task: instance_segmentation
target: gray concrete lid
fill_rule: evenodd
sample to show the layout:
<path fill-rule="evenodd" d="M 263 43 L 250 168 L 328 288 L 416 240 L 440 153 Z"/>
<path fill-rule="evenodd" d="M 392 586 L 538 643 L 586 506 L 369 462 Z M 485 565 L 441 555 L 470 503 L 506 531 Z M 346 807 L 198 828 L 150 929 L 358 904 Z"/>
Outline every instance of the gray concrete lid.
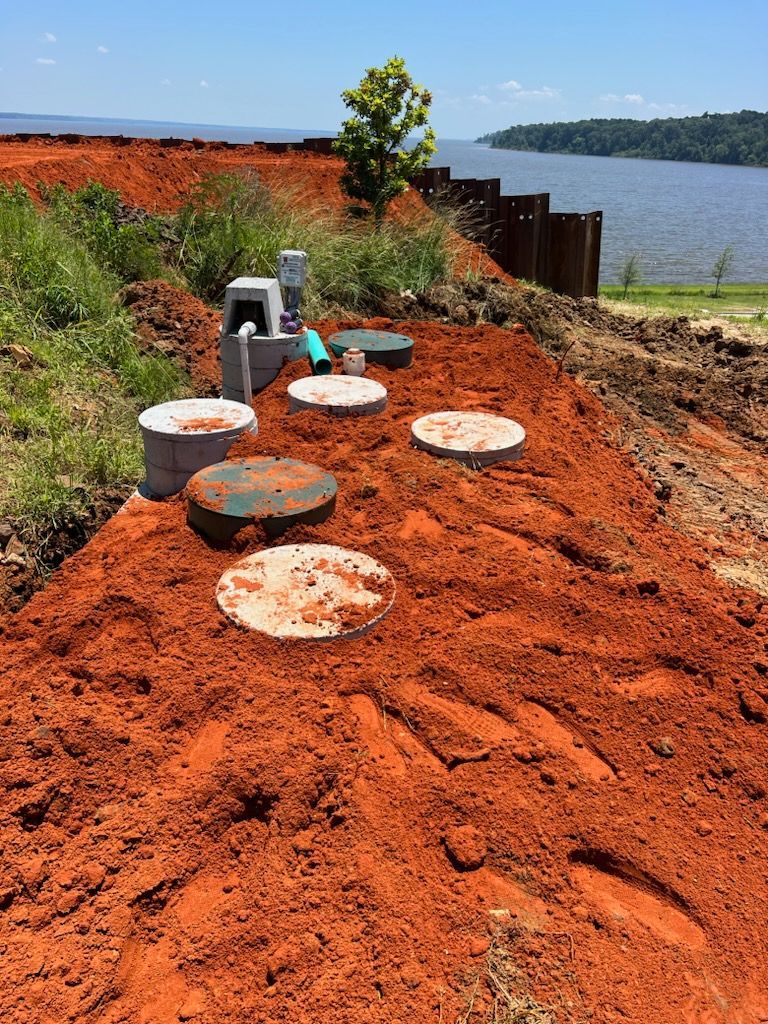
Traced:
<path fill-rule="evenodd" d="M 221 399 L 192 398 L 168 402 L 144 410 L 138 417 L 139 424 L 143 431 L 154 436 L 172 438 L 176 440 L 197 440 L 204 436 L 208 438 L 225 437 L 254 427 L 256 420 L 253 410 L 243 403 Z"/>
<path fill-rule="evenodd" d="M 280 545 L 258 552 L 239 561 L 222 575 L 216 590 L 217 602 L 223 613 L 237 625 L 279 638 L 328 640 L 361 636 L 379 622 L 390 610 L 394 602 L 395 584 L 389 572 L 370 556 L 333 545 L 315 544 Z"/>
<path fill-rule="evenodd" d="M 518 459 L 522 453 L 526 438 L 525 429 L 514 420 L 488 413 L 455 410 L 437 412 L 423 416 L 413 422 L 411 429 L 411 441 L 414 446 L 440 456 L 459 459 L 468 462 L 474 461 L 486 465 L 496 461 Z"/>
<path fill-rule="evenodd" d="M 289 397 L 298 405 L 304 408 L 315 408 L 319 410 L 348 409 L 357 409 L 361 411 L 368 408 L 383 409 L 386 403 L 387 391 L 383 385 L 371 379 L 358 376 L 334 375 L 324 375 L 301 378 L 290 383 L 287 389 Z"/>
<path fill-rule="evenodd" d="M 263 290 L 279 284 L 276 278 L 246 277 L 240 277 L 230 282 L 227 286 L 227 290 L 234 289 L 246 289 L 250 290 L 254 289 Z"/>

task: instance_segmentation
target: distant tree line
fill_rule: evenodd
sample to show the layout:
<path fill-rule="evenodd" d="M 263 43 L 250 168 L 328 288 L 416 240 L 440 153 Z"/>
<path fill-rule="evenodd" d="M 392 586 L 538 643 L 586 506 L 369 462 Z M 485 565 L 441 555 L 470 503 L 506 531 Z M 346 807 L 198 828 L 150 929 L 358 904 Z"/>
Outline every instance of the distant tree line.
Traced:
<path fill-rule="evenodd" d="M 768 113 L 743 110 L 737 113 L 723 114 L 705 112 L 702 116 L 659 119 L 644 121 L 626 118 L 592 119 L 570 122 L 514 126 L 482 136 L 476 141 L 488 143 L 494 148 L 556 153 L 627 157 L 756 166 L 768 166 Z"/>

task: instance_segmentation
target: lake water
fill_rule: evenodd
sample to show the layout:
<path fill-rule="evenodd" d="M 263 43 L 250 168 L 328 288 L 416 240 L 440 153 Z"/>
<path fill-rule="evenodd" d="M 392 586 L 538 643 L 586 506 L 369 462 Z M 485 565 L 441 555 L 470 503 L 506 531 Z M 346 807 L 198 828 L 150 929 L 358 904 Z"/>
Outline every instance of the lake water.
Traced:
<path fill-rule="evenodd" d="M 768 169 L 720 165 L 532 153 L 493 149 L 467 141 L 439 140 L 439 151 L 432 163 L 436 166 L 450 166 L 454 178 L 500 178 L 503 195 L 549 192 L 552 212 L 587 212 L 600 209 L 604 212 L 600 282 L 613 283 L 625 258 L 634 251 L 641 254 L 644 281 L 663 283 L 708 282 L 714 261 L 727 244 L 733 246 L 735 254 L 730 280 L 746 282 L 768 282 Z M 233 142 L 288 141 L 311 136 L 328 136 L 332 132 L 184 124 L 163 122 L 54 118 L 9 117 L 0 114 L 0 134 L 18 132 L 74 133 L 100 135 L 121 134 L 142 137 L 172 136 L 186 138 L 220 139 Z"/>
<path fill-rule="evenodd" d="M 44 133 L 59 134 L 70 133 L 86 135 L 123 135 L 141 138 L 174 137 L 188 139 L 195 137 L 215 141 L 224 141 L 248 143 L 255 141 L 293 141 L 307 137 L 328 137 L 336 133 L 332 131 L 263 128 L 200 124 L 186 124 L 173 122 L 65 117 L 51 117 L 24 115 L 10 115 L 0 112 L 0 135 L 12 133 Z"/>
<path fill-rule="evenodd" d="M 533 153 L 491 149 L 471 142 L 438 141 L 439 151 L 432 163 L 436 166 L 450 166 L 454 178 L 500 178 L 502 194 L 515 195 L 549 191 L 551 212 L 577 212 L 604 211 L 600 282 L 613 283 L 626 256 L 636 251 L 641 254 L 644 281 L 662 283 L 708 281 L 713 263 L 725 247 L 732 244 L 735 254 L 730 280 L 746 282 L 768 282 L 768 169 L 666 161 Z"/>

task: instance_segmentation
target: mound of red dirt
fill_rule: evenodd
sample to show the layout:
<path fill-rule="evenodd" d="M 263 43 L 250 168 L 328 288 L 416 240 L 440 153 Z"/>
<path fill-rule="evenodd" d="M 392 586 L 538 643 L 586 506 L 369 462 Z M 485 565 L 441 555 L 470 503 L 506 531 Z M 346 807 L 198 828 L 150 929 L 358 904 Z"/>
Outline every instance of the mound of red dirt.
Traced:
<path fill-rule="evenodd" d="M 495 998 L 551 1004 L 558 1021 L 758 1024 L 768 1016 L 768 913 L 764 902 L 768 780 L 764 754 L 768 724 L 768 616 L 754 595 L 729 590 L 710 573 L 696 548 L 659 519 L 652 489 L 630 457 L 612 446 L 610 417 L 597 399 L 557 370 L 523 331 L 404 324 L 417 343 L 411 371 L 368 370 L 390 390 L 387 412 L 357 421 L 306 413 L 288 416 L 285 384 L 307 368 L 295 363 L 256 402 L 260 434 L 241 442 L 231 455 L 275 454 L 301 458 L 334 472 L 340 486 L 336 514 L 322 526 L 296 528 L 281 541 L 314 540 L 359 548 L 382 562 L 397 579 L 395 609 L 373 632 L 355 642 L 287 643 L 236 630 L 220 615 L 213 595 L 218 578 L 238 557 L 265 544 L 255 528 L 244 532 L 232 550 L 212 548 L 186 525 L 183 499 L 152 503 L 136 498 L 34 598 L 3 636 L 2 670 L 2 1016 L 10 1024 L 96 1020 L 110 1024 L 325 1022 L 490 1022 Z M 448 406 L 508 414 L 526 425 L 530 442 L 523 460 L 476 473 L 409 447 L 409 424 L 416 415 Z"/>
<path fill-rule="evenodd" d="M 77 143 L 41 139 L 22 142 L 0 137 L 0 181 L 10 185 L 19 182 L 37 195 L 39 182 L 49 187 L 61 181 L 72 190 L 94 180 L 120 192 L 125 203 L 152 212 L 175 210 L 187 198 L 192 187 L 209 174 L 252 169 L 268 187 L 290 192 L 298 203 L 341 211 L 349 201 L 340 191 L 339 180 L 343 164 L 340 158 L 300 151 L 277 154 L 268 152 L 260 145 L 230 148 L 220 143 L 210 143 L 200 146 L 186 143 L 174 148 L 165 148 L 156 140 L 135 139 L 127 147 L 103 138 L 83 138 Z M 510 280 L 481 247 L 463 239 L 458 240 L 460 250 L 457 273 L 462 275 L 469 271 Z M 394 204 L 395 213 L 405 217 L 423 214 L 425 207 L 419 193 L 410 190 Z"/>
<path fill-rule="evenodd" d="M 184 200 L 191 187 L 207 175 L 247 168 L 256 170 L 266 184 L 294 190 L 298 196 L 341 207 L 343 200 L 338 184 L 341 162 L 338 158 L 300 151 L 281 154 L 268 153 L 262 146 L 230 148 L 215 143 L 199 148 L 188 142 L 177 148 L 165 148 L 156 140 L 135 139 L 129 146 L 116 145 L 106 138 L 84 138 L 74 144 L 42 139 L 18 142 L 0 138 L 0 180 L 11 185 L 18 181 L 36 195 L 39 182 L 49 187 L 61 181 L 72 190 L 93 180 L 120 191 L 126 204 L 152 212 L 176 209 Z"/>
<path fill-rule="evenodd" d="M 221 376 L 218 351 L 221 314 L 208 306 L 200 299 L 171 285 L 162 279 L 144 282 L 135 282 L 125 287 L 120 294 L 121 301 L 134 315 L 138 338 L 148 350 L 158 350 L 174 358 L 189 372 L 197 394 L 218 394 Z"/>

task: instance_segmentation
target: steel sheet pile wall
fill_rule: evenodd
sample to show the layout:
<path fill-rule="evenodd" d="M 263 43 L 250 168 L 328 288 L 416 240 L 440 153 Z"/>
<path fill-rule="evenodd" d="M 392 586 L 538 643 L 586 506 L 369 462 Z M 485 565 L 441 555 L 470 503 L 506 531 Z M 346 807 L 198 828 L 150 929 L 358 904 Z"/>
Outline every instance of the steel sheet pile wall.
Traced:
<path fill-rule="evenodd" d="M 467 222 L 463 230 L 473 239 L 486 245 L 488 252 L 505 271 L 515 277 L 537 282 L 574 297 L 597 296 L 602 219 L 602 211 L 580 214 L 550 213 L 548 193 L 516 196 L 500 195 L 500 179 L 451 179 L 450 168 L 428 168 L 412 180 L 411 184 L 428 202 L 442 193 L 467 210 Z"/>

